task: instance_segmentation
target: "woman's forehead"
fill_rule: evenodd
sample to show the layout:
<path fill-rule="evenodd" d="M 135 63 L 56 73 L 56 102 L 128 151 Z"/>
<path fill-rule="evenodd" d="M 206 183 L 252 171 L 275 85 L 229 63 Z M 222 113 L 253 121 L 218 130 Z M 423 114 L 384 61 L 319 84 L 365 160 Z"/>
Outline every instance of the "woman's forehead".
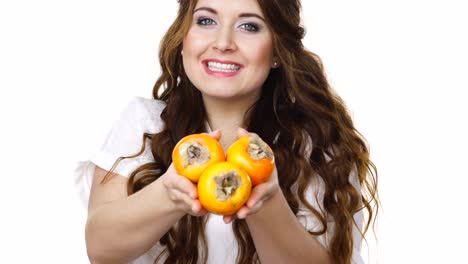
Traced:
<path fill-rule="evenodd" d="M 195 9 L 196 10 L 202 7 L 211 8 L 219 14 L 224 14 L 228 15 L 233 14 L 235 15 L 241 13 L 256 13 L 260 15 L 263 15 L 260 7 L 257 0 L 198 0 L 196 4 Z"/>

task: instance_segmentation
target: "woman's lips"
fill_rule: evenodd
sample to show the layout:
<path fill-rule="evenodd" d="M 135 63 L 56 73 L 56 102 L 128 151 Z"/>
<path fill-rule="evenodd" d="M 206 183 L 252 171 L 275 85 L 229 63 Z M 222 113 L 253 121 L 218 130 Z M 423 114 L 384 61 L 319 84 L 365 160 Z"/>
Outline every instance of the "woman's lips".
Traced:
<path fill-rule="evenodd" d="M 236 75 L 242 70 L 243 66 L 243 65 L 240 64 L 232 61 L 226 61 L 215 59 L 207 59 L 202 61 L 203 66 L 206 72 L 211 75 L 221 77 L 232 77 Z"/>

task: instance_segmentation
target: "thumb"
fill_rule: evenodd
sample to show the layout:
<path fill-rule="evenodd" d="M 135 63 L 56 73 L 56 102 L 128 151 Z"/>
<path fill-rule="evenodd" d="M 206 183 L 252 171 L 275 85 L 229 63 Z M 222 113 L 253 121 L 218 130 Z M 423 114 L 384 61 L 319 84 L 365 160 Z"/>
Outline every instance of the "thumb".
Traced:
<path fill-rule="evenodd" d="M 241 127 L 240 126 L 237 130 L 237 134 L 239 138 L 241 137 L 248 136 L 251 134 L 245 129 Z"/>
<path fill-rule="evenodd" d="M 210 136 L 214 138 L 219 141 L 222 135 L 221 136 L 221 132 L 218 128 L 217 130 L 213 131 L 207 134 Z"/>

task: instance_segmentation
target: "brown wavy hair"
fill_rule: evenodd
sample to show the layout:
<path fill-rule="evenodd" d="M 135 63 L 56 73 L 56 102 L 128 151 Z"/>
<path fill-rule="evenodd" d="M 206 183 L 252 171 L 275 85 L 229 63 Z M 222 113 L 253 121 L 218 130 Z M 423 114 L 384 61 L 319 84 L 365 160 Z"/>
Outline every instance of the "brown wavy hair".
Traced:
<path fill-rule="evenodd" d="M 297 214 L 301 202 L 321 221 L 322 229 L 316 232 L 308 231 L 313 237 L 327 232 L 327 217 L 333 217 L 335 228 L 328 250 L 333 263 L 350 263 L 353 250 L 352 227 L 356 224 L 352 215 L 361 210 L 366 210 L 366 222 L 362 237 L 374 222 L 378 209 L 377 186 L 377 171 L 369 156 L 369 150 L 363 137 L 356 129 L 343 101 L 333 92 L 326 78 L 320 58 L 305 48 L 302 43 L 305 32 L 300 23 L 300 0 L 258 0 L 268 26 L 272 33 L 274 53 L 282 67 L 271 70 L 263 86 L 260 98 L 247 112 L 243 121 L 247 130 L 258 134 L 271 146 L 275 154 L 280 186 L 292 211 Z M 151 148 L 155 161 L 141 166 L 130 175 L 127 188 L 129 195 L 137 192 L 164 174 L 172 162 L 171 153 L 177 142 L 188 134 L 205 132 L 205 122 L 207 114 L 204 108 L 201 94 L 188 79 L 183 67 L 181 54 L 182 42 L 191 25 L 193 11 L 197 0 L 179 0 L 179 9 L 177 17 L 163 38 L 160 45 L 159 58 L 162 72 L 153 89 L 153 97 L 167 104 L 160 116 L 166 126 L 158 134 L 144 134 L 141 152 L 129 157 L 121 157 L 114 166 L 122 159 L 135 157 L 142 154 L 147 140 L 151 140 Z M 155 263 L 165 254 L 167 258 L 165 263 L 206 263 L 208 251 L 204 231 L 206 217 L 197 217 L 186 215 L 159 240 L 165 251 L 159 255 Z M 237 219 L 232 226 L 238 245 L 237 263 L 255 263 L 259 261 L 246 221 Z M 315 176 L 324 182 L 323 211 L 313 207 L 306 198 L 306 189 Z M 362 188 L 360 193 L 350 182 L 349 175 L 355 173 Z M 310 139 L 313 143 L 312 149 L 307 150 L 310 146 Z"/>

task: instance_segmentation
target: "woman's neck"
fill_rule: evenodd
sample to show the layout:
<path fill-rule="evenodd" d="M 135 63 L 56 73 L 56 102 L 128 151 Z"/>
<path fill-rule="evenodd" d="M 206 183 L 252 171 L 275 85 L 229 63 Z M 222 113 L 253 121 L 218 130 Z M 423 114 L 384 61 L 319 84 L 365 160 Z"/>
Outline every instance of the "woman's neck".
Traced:
<path fill-rule="evenodd" d="M 248 101 L 244 100 L 240 101 L 225 101 L 209 98 L 204 96 L 203 99 L 208 118 L 207 121 L 212 131 L 219 129 L 221 131 L 221 135 L 220 143 L 225 151 L 237 138 L 237 128 L 241 127 L 246 128 L 243 122 L 245 113 L 254 102 L 255 101 Z"/>

